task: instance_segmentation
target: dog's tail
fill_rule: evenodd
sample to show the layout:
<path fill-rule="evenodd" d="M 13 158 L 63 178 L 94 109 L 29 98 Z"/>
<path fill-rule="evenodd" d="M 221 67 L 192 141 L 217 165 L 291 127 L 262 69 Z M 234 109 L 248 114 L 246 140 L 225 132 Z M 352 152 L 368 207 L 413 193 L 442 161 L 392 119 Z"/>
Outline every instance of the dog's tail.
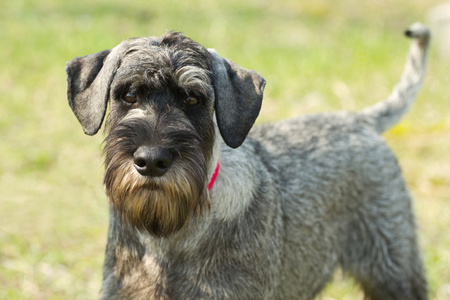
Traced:
<path fill-rule="evenodd" d="M 429 29 L 420 23 L 415 23 L 404 32 L 406 36 L 413 39 L 408 55 L 405 68 L 400 80 L 394 88 L 390 96 L 385 100 L 367 108 L 361 112 L 364 117 L 365 121 L 373 125 L 377 132 L 381 133 L 388 129 L 397 123 L 408 110 L 413 102 L 422 84 L 426 69 L 427 52 L 431 35 Z"/>

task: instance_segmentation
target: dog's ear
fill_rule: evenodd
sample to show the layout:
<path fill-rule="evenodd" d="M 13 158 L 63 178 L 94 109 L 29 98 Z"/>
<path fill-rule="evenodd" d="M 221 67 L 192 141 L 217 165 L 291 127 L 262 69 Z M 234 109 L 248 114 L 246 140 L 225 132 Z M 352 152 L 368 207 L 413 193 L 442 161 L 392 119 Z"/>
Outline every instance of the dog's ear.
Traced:
<path fill-rule="evenodd" d="M 110 85 L 119 66 L 124 50 L 124 46 L 120 45 L 111 50 L 107 50 L 82 57 L 75 58 L 67 63 L 65 68 L 67 76 L 67 95 L 69 104 L 74 113 L 81 124 L 85 133 L 89 135 L 93 135 L 97 133 L 101 126 L 105 115 L 109 94 Z"/>
<path fill-rule="evenodd" d="M 255 121 L 259 113 L 261 107 L 264 89 L 266 81 L 256 71 L 244 69 L 230 60 L 223 58 L 217 54 L 215 50 L 209 49 L 212 59 L 211 69 L 212 68 L 215 97 L 215 108 L 218 125 L 222 137 L 227 145 L 233 148 L 239 147 L 244 141 Z"/>

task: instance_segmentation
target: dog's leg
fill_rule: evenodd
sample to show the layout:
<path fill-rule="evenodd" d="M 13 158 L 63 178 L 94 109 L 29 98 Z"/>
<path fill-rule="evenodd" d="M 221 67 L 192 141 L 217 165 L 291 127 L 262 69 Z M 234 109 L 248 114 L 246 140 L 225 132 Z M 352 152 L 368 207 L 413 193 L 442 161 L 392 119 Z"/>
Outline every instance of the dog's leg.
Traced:
<path fill-rule="evenodd" d="M 361 284 L 367 299 L 374 300 L 423 300 L 427 299 L 427 286 L 417 245 L 413 235 L 412 228 L 405 228 L 412 225 L 409 223 L 401 228 L 394 229 L 394 231 L 402 231 L 403 236 L 386 232 L 393 229 L 386 226 L 378 228 L 370 221 L 368 222 L 361 222 L 358 229 L 353 232 L 352 242 L 353 244 L 352 255 L 353 262 L 347 265 L 343 265 L 345 271 L 349 271 L 357 281 Z"/>
<path fill-rule="evenodd" d="M 415 234 L 416 228 L 409 195 L 400 170 L 393 155 L 387 155 L 385 150 L 380 149 L 372 154 L 380 159 L 373 163 L 368 162 L 363 165 L 365 177 L 360 184 L 355 182 L 360 193 L 357 207 L 351 218 L 346 231 L 346 239 L 343 244 L 341 263 L 344 270 L 349 273 L 361 284 L 367 298 L 373 300 L 427 300 L 427 286 Z M 381 166 L 379 160 L 384 161 Z"/>
<path fill-rule="evenodd" d="M 420 256 L 412 232 L 408 232 L 408 236 L 393 236 L 376 227 L 368 222 L 360 224 L 361 228 L 355 235 L 359 237 L 355 239 L 353 254 L 357 254 L 360 259 L 345 267 L 350 268 L 350 272 L 361 285 L 365 293 L 366 299 L 375 300 L 427 300 L 427 287 Z"/>

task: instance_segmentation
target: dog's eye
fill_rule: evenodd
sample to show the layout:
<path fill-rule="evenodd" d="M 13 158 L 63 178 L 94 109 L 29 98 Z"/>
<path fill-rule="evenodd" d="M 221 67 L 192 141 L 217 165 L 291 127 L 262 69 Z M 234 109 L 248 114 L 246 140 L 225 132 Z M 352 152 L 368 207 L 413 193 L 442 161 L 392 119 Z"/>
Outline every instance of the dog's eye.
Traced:
<path fill-rule="evenodd" d="M 194 106 L 200 103 L 200 100 L 198 98 L 189 96 L 184 100 L 184 104 L 187 106 Z"/>
<path fill-rule="evenodd" d="M 135 103 L 137 100 L 136 94 L 132 92 L 128 91 L 127 92 L 123 94 L 121 98 L 122 98 L 122 100 L 128 103 Z"/>

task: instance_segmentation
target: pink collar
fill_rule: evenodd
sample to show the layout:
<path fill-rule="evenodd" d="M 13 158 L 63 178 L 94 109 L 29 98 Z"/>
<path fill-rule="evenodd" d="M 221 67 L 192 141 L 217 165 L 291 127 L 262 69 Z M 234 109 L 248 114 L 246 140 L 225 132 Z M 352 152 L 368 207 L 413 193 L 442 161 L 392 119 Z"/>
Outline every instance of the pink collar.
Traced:
<path fill-rule="evenodd" d="M 220 166 L 220 162 L 218 161 L 217 165 L 213 174 L 209 183 L 207 187 L 209 191 L 212 188 L 216 180 L 219 170 Z"/>

